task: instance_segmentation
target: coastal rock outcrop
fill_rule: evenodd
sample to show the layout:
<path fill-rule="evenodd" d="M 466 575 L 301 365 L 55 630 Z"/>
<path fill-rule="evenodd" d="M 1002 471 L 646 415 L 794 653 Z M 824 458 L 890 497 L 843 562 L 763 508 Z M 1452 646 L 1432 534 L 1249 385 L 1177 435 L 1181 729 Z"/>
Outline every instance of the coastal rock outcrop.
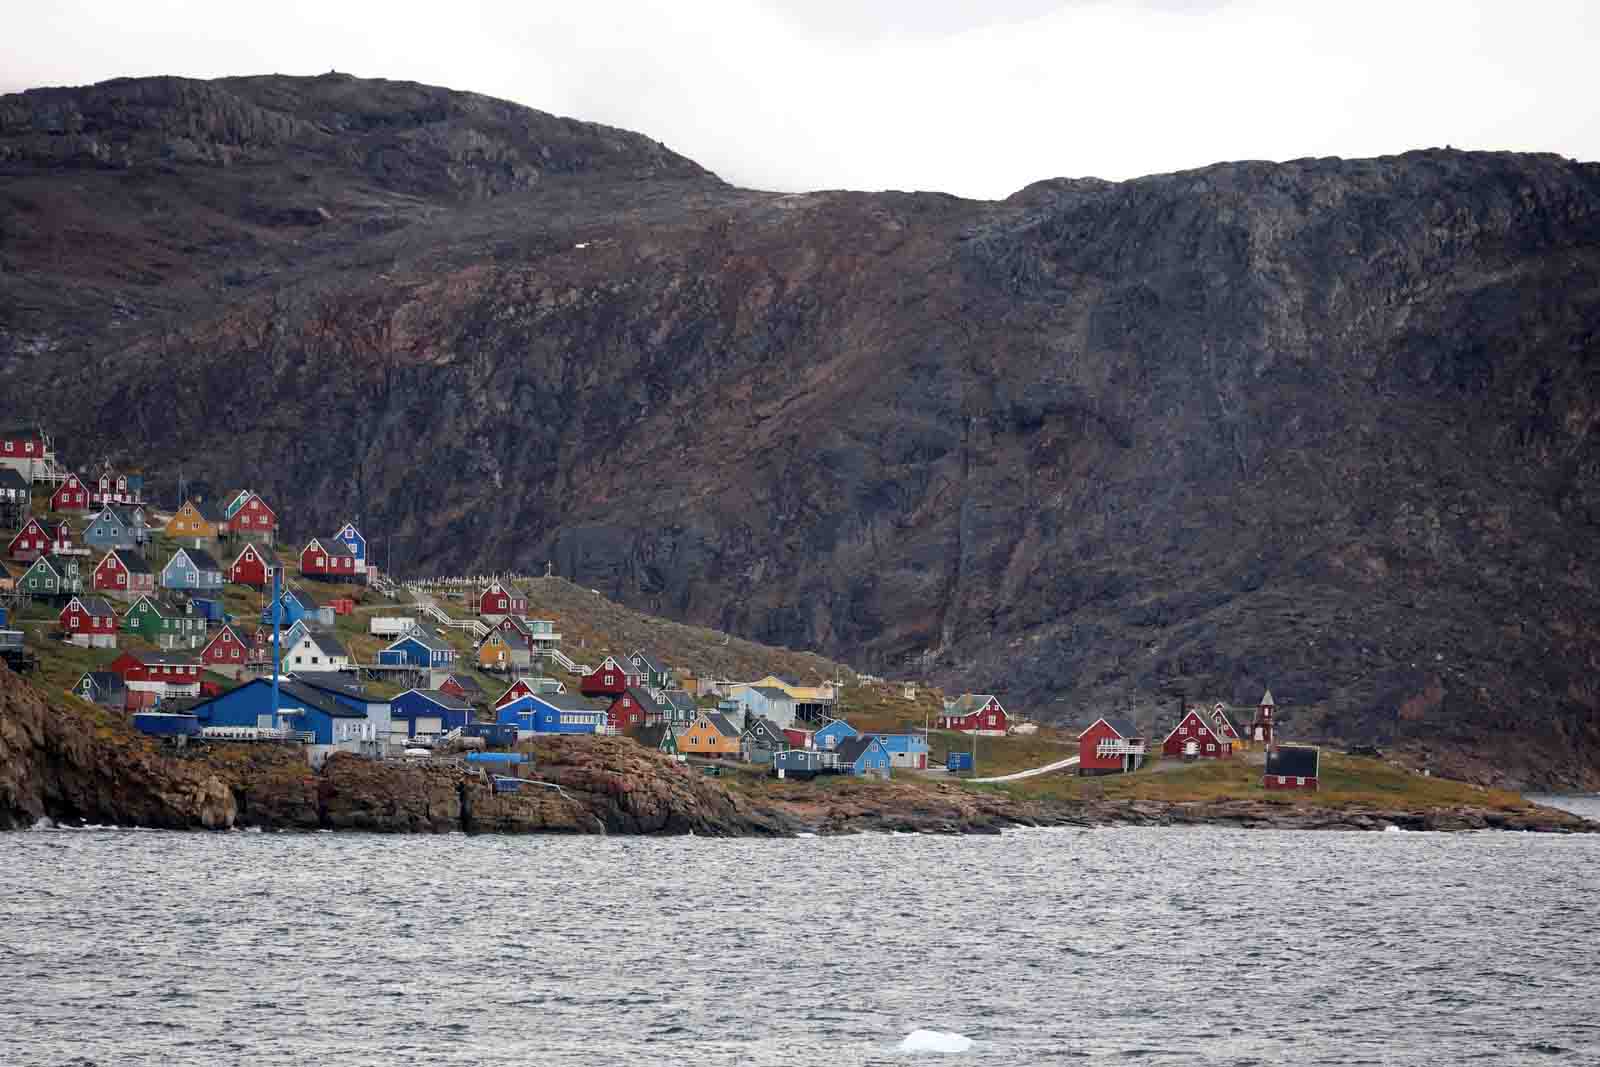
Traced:
<path fill-rule="evenodd" d="M 49 706 L 43 696 L 0 663 L 0 829 L 24 828 L 42 821 L 182 829 L 227 829 L 234 825 L 238 809 L 231 788 L 212 769 L 166 756 L 130 728 L 124 718 L 85 707 L 57 708 Z"/>

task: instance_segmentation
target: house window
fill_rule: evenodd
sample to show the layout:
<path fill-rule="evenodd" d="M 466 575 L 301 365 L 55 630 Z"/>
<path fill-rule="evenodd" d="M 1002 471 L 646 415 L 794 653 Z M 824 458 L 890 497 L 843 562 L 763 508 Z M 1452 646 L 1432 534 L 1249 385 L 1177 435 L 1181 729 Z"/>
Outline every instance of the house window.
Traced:
<path fill-rule="evenodd" d="M 1286 776 L 1281 776 L 1281 774 L 1278 778 L 1278 782 L 1280 785 L 1287 784 L 1287 780 Z"/>
<path fill-rule="evenodd" d="M 30 454 L 33 452 L 34 448 L 33 442 L 29 441 L 24 443 L 24 452 Z"/>
<path fill-rule="evenodd" d="M 1206 747 L 1208 752 L 1215 752 L 1216 748 L 1215 744 L 1208 743 Z"/>
<path fill-rule="evenodd" d="M 1296 777 L 1296 785 L 1300 786 L 1304 786 L 1306 783 L 1306 779 L 1303 777 Z"/>
<path fill-rule="evenodd" d="M 5 442 L 5 452 L 10 453 L 14 451 L 14 443 L 9 440 Z"/>
<path fill-rule="evenodd" d="M 1179 729 L 1180 736 L 1187 736 L 1188 732 L 1188 726 L 1184 726 Z"/>
<path fill-rule="evenodd" d="M 75 613 L 69 617 L 69 626 L 72 628 L 79 628 L 79 618 Z"/>

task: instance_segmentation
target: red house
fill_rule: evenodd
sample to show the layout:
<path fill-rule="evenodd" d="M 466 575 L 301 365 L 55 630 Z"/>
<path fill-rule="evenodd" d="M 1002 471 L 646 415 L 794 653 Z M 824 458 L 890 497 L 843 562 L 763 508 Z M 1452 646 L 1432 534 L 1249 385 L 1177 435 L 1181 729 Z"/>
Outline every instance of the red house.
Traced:
<path fill-rule="evenodd" d="M 616 732 L 626 732 L 645 725 L 646 713 L 645 708 L 634 692 L 625 692 L 613 700 L 608 710 L 607 725 Z"/>
<path fill-rule="evenodd" d="M 29 461 L 42 459 L 46 454 L 46 444 L 44 438 L 35 431 L 19 428 L 0 429 L 0 463 L 10 466 L 25 476 L 30 476 Z"/>
<path fill-rule="evenodd" d="M 274 571 L 278 568 L 279 562 L 271 552 L 254 543 L 246 543 L 228 568 L 227 577 L 228 582 L 260 589 L 270 585 Z"/>
<path fill-rule="evenodd" d="M 625 665 L 618 662 L 615 658 L 608 656 L 602 663 L 580 680 L 580 692 L 586 696 L 602 696 L 621 697 L 629 687 L 644 688 L 644 677 L 631 664 Z"/>
<path fill-rule="evenodd" d="M 1262 783 L 1264 788 L 1273 790 L 1294 789 L 1317 791 L 1319 786 L 1320 762 L 1320 749 L 1311 746 L 1283 745 L 1268 749 Z"/>
<path fill-rule="evenodd" d="M 508 615 L 492 626 L 490 632 L 503 631 L 509 634 L 517 634 L 526 640 L 532 637 L 529 629 L 518 616 Z"/>
<path fill-rule="evenodd" d="M 481 702 L 484 695 L 480 686 L 471 676 L 451 674 L 447 676 L 435 686 L 437 691 L 451 695 L 466 703 L 477 704 Z"/>
<path fill-rule="evenodd" d="M 73 597 L 58 615 L 60 625 L 72 642 L 88 647 L 116 647 L 117 620 L 113 606 L 102 597 L 86 597 Z"/>
<path fill-rule="evenodd" d="M 91 504 L 89 491 L 76 475 L 69 473 L 50 498 L 50 510 L 58 512 L 87 510 Z"/>
<path fill-rule="evenodd" d="M 128 690 L 152 693 L 160 697 L 200 696 L 200 666 L 198 661 L 164 652 L 125 652 L 105 668 L 122 676 Z"/>
<path fill-rule="evenodd" d="M 232 666 L 236 667 L 241 666 L 250 660 L 251 644 L 243 641 L 230 624 L 224 624 L 202 650 L 200 656 L 202 663 L 209 665 Z"/>
<path fill-rule="evenodd" d="M 336 538 L 313 538 L 300 553 L 300 570 L 302 575 L 332 581 L 356 581 L 356 558 L 345 543 Z"/>
<path fill-rule="evenodd" d="M 231 534 L 261 536 L 269 540 L 277 528 L 278 518 L 273 510 L 255 493 L 251 492 L 247 501 L 236 510 L 225 522 L 225 529 Z"/>
<path fill-rule="evenodd" d="M 141 503 L 142 476 L 131 478 L 125 473 L 115 471 L 109 466 L 105 466 L 96 481 L 90 495 L 92 505 L 124 505 Z"/>
<path fill-rule="evenodd" d="M 1079 756 L 1078 772 L 1080 776 L 1093 776 L 1128 772 L 1139 768 L 1146 753 L 1145 737 L 1126 719 L 1101 717 L 1078 736 Z"/>
<path fill-rule="evenodd" d="M 155 575 L 141 554 L 128 549 L 114 549 L 107 552 L 94 569 L 91 583 L 93 590 L 128 596 L 134 599 L 145 594 L 153 594 L 155 590 Z"/>
<path fill-rule="evenodd" d="M 535 695 L 538 691 L 527 677 L 519 677 L 495 701 L 493 707 L 497 710 L 525 696 Z"/>
<path fill-rule="evenodd" d="M 13 536 L 8 544 L 7 553 L 11 559 L 21 562 L 31 562 L 48 553 L 54 541 L 54 535 L 35 517 L 30 517 L 19 532 Z"/>
<path fill-rule="evenodd" d="M 525 615 L 529 609 L 526 595 L 522 591 L 494 579 L 483 589 L 476 594 L 476 613 L 482 617 L 498 619 L 510 615 Z"/>
<path fill-rule="evenodd" d="M 1241 736 L 1232 724 L 1226 713 L 1226 706 L 1218 700 L 1213 706 L 1210 717 L 1213 731 L 1220 738 L 1234 743 L 1234 749 L 1238 749 Z"/>
<path fill-rule="evenodd" d="M 1200 758 L 1227 758 L 1233 754 L 1233 742 L 1217 733 L 1208 722 L 1201 709 L 1192 706 L 1164 740 L 1162 748 L 1164 757 L 1193 759 Z"/>
<path fill-rule="evenodd" d="M 941 729 L 994 736 L 1007 734 L 1009 727 L 1009 715 L 995 696 L 987 694 L 964 694 L 955 701 L 947 703 L 943 714 L 936 718 L 936 726 Z"/>

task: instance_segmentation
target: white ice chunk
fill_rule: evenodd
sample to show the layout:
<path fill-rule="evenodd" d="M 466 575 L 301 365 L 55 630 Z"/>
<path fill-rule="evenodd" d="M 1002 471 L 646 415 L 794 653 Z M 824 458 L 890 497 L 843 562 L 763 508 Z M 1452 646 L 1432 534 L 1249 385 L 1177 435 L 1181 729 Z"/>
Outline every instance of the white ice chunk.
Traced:
<path fill-rule="evenodd" d="M 969 1051 L 974 1045 L 971 1039 L 956 1033 L 924 1029 L 917 1029 L 905 1037 L 898 1047 L 898 1051 L 909 1053 L 957 1053 Z"/>

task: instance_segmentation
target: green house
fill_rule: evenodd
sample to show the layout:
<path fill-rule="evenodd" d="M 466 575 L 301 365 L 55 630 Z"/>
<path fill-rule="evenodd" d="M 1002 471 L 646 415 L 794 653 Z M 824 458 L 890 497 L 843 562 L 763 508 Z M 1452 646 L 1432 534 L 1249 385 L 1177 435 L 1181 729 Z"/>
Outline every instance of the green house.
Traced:
<path fill-rule="evenodd" d="M 678 753 L 674 731 L 668 724 L 641 727 L 631 735 L 639 744 L 676 758 Z"/>
<path fill-rule="evenodd" d="M 202 647 L 206 639 L 206 619 L 190 608 L 186 610 L 172 605 L 162 605 L 149 596 L 142 596 L 128 609 L 119 626 L 123 632 L 140 635 L 146 640 L 162 649 Z"/>
<path fill-rule="evenodd" d="M 41 557 L 33 563 L 17 583 L 18 590 L 30 596 L 43 598 L 68 597 L 80 594 L 84 590 L 79 560 L 73 557 L 51 555 Z"/>

